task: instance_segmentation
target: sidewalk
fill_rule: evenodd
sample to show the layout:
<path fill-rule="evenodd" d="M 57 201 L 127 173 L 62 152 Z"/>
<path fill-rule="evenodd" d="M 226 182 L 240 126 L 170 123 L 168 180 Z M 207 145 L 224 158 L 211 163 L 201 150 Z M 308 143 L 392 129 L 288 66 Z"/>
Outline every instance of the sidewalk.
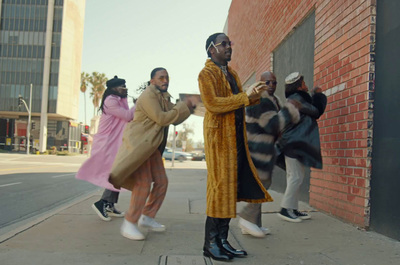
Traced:
<path fill-rule="evenodd" d="M 148 232 L 142 229 L 146 236 L 146 241 L 133 241 L 123 237 L 118 233 L 123 218 L 115 218 L 110 222 L 101 221 L 91 208 L 91 204 L 100 198 L 101 190 L 60 210 L 49 213 L 45 219 L 37 223 L 32 223 L 23 231 L 16 230 L 6 238 L 0 238 L 0 264 L 5 265 L 90 264 L 103 265 L 116 264 L 161 265 L 188 264 L 227 264 L 202 258 L 202 247 L 204 236 L 206 179 L 206 169 L 190 169 L 180 168 L 186 163 L 176 163 L 175 169 L 167 169 L 170 183 L 165 201 L 157 216 L 157 221 L 166 225 L 167 231 L 162 233 Z M 314 210 L 305 203 L 301 204 L 300 210 L 310 210 L 313 218 L 299 223 L 283 222 L 276 214 L 282 194 L 271 191 L 274 202 L 263 205 L 263 224 L 271 229 L 271 234 L 261 239 L 242 234 L 237 225 L 238 219 L 231 220 L 231 232 L 228 238 L 232 245 L 246 249 L 250 255 L 246 258 L 236 258 L 231 263 L 238 264 L 261 265 L 265 264 L 282 265 L 300 264 L 381 265 L 400 264 L 400 242 L 388 238 L 373 232 L 362 231 L 327 215 Z M 125 209 L 129 206 L 130 192 L 125 192 L 120 195 L 119 209 Z M 238 211 L 244 204 L 239 203 Z"/>

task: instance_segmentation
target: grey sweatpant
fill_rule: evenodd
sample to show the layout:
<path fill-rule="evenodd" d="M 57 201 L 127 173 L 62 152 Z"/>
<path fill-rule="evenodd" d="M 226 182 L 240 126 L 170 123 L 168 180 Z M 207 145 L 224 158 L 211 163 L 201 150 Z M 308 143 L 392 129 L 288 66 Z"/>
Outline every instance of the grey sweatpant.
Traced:
<path fill-rule="evenodd" d="M 239 214 L 240 217 L 246 220 L 259 226 L 260 227 L 262 226 L 261 219 L 261 212 L 262 204 L 260 203 L 247 203 L 247 204 L 242 210 Z M 272 174 L 268 172 L 258 172 L 261 182 L 265 188 L 265 189 L 269 189 L 269 186 L 270 188 L 272 182 L 271 177 Z"/>
<path fill-rule="evenodd" d="M 102 195 L 101 199 L 110 203 L 116 203 L 118 202 L 119 192 L 113 191 L 106 189 L 105 189 Z"/>
<path fill-rule="evenodd" d="M 305 166 L 300 162 L 296 159 L 285 156 L 287 185 L 283 198 L 281 202 L 281 207 L 288 209 L 298 209 L 299 193 L 301 185 L 305 176 Z"/>

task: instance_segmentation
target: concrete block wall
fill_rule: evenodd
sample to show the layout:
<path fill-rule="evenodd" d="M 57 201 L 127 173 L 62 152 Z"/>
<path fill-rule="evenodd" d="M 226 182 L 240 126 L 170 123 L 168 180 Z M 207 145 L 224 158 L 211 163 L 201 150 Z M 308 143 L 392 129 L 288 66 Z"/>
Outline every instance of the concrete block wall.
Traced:
<path fill-rule="evenodd" d="M 231 66 L 237 71 L 243 83 L 255 73 L 257 81 L 263 71 L 273 70 L 272 53 L 310 13 L 315 12 L 315 25 L 314 84 L 320 86 L 329 99 L 325 114 L 319 120 L 321 143 L 324 166 L 323 170 L 312 170 L 310 184 L 310 205 L 320 210 L 362 227 L 369 227 L 369 198 L 371 170 L 371 163 L 374 75 L 375 24 L 376 4 L 375 0 L 265 0 L 261 1 L 245 0 L 233 0 L 229 11 L 228 24 L 228 35 L 234 43 Z"/>

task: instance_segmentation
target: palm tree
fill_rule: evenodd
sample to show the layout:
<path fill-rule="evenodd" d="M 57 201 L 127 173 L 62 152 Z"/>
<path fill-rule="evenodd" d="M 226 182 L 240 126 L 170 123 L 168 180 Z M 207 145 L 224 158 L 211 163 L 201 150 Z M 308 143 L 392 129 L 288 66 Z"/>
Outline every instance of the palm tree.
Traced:
<path fill-rule="evenodd" d="M 106 83 L 108 79 L 104 73 L 93 72 L 88 81 L 92 86 L 92 92 L 90 93 L 90 97 L 94 98 L 93 99 L 92 101 L 94 106 L 94 116 L 97 108 L 98 109 L 104 92 L 106 88 Z"/>
<path fill-rule="evenodd" d="M 89 77 L 90 77 L 88 73 L 82 72 L 81 75 L 81 79 L 80 90 L 83 94 L 84 92 L 84 109 L 85 121 L 85 125 L 87 124 L 86 121 L 86 92 L 88 85 Z"/>

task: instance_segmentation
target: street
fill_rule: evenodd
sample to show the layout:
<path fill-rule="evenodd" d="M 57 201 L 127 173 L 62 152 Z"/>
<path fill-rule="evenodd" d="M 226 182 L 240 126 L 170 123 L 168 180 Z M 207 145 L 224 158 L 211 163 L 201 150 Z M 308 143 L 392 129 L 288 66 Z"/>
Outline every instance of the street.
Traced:
<path fill-rule="evenodd" d="M 75 174 L 83 162 L 87 159 L 87 155 L 67 156 L 41 155 L 9 154 L 2 153 L 0 156 L 0 208 L 2 213 L 0 216 L 0 235 L 5 233 L 34 219 L 38 216 L 67 204 L 74 200 L 81 198 L 101 189 L 89 183 L 75 179 Z M 206 169 L 205 162 L 201 161 L 188 161 L 182 162 L 174 161 L 174 168 Z M 166 161 L 165 165 L 168 175 L 168 170 L 173 167 L 171 161 Z"/>
<path fill-rule="evenodd" d="M 206 207 L 206 192 L 207 172 L 205 168 L 205 162 L 189 161 L 175 163 L 172 169 L 170 161 L 165 162 L 169 183 L 167 196 L 155 219 L 167 227 L 167 231 L 159 233 L 141 229 L 146 236 L 146 240 L 142 241 L 127 240 L 118 233 L 124 218 L 112 218 L 111 222 L 103 222 L 91 208 L 91 204 L 100 198 L 102 190 L 95 188 L 85 190 L 86 183 L 74 179 L 72 175 L 86 158 L 85 156 L 58 157 L 54 156 L 33 156 L 0 154 L 0 189 L 1 199 L 9 201 L 1 204 L 2 215 L 14 208 L 25 207 L 25 213 L 38 217 L 22 227 L 18 227 L 0 236 L 0 256 L 1 264 L 38 264 L 42 265 L 63 264 L 143 264 L 147 265 L 184 264 L 223 264 L 222 262 L 205 260 L 202 255 L 202 245 L 204 241 L 204 226 Z M 275 214 L 280 210 L 281 194 L 270 189 L 274 202 L 262 204 L 262 223 L 271 230 L 271 234 L 264 238 L 256 238 L 242 234 L 236 217 L 231 221 L 229 239 L 233 246 L 246 249 L 249 253 L 248 258 L 233 260 L 235 264 L 257 265 L 264 264 L 305 264 L 346 265 L 363 264 L 367 265 L 382 264 L 399 264 L 400 247 L 399 242 L 370 231 L 364 231 L 321 212 L 316 211 L 306 203 L 300 201 L 300 209 L 310 211 L 314 218 L 300 223 L 291 223 L 283 221 Z M 62 189 L 76 190 L 85 194 L 66 203 Z M 128 209 L 130 201 L 130 192 L 122 192 L 118 204 L 119 209 L 124 210 Z M 34 205 L 28 200 L 37 201 L 49 213 L 39 213 L 41 206 L 34 211 L 24 204 Z M 18 224 L 14 223 L 1 228 L 0 233 Z M 239 211 L 246 203 L 240 202 L 237 206 Z M 55 189 L 58 197 L 48 190 Z M 44 189 L 40 183 L 48 183 Z M 12 193 L 18 193 L 21 198 Z"/>
<path fill-rule="evenodd" d="M 9 174 L 0 176 L 0 206 L 2 213 L 0 216 L 0 230 L 4 227 L 14 223 L 19 222 L 39 214 L 44 213 L 87 193 L 97 189 L 95 186 L 83 181 L 77 181 L 74 177 L 76 173 L 65 172 L 57 173 L 35 173 Z"/>
<path fill-rule="evenodd" d="M 68 156 L 68 157 L 44 155 L 39 156 L 35 155 L 11 154 L 0 154 L 0 208 L 2 213 L 0 216 L 0 235 L 5 233 L 16 226 L 22 225 L 32 219 L 49 211 L 66 204 L 80 197 L 99 189 L 90 183 L 79 181 L 74 178 L 76 172 L 87 156 Z"/>

